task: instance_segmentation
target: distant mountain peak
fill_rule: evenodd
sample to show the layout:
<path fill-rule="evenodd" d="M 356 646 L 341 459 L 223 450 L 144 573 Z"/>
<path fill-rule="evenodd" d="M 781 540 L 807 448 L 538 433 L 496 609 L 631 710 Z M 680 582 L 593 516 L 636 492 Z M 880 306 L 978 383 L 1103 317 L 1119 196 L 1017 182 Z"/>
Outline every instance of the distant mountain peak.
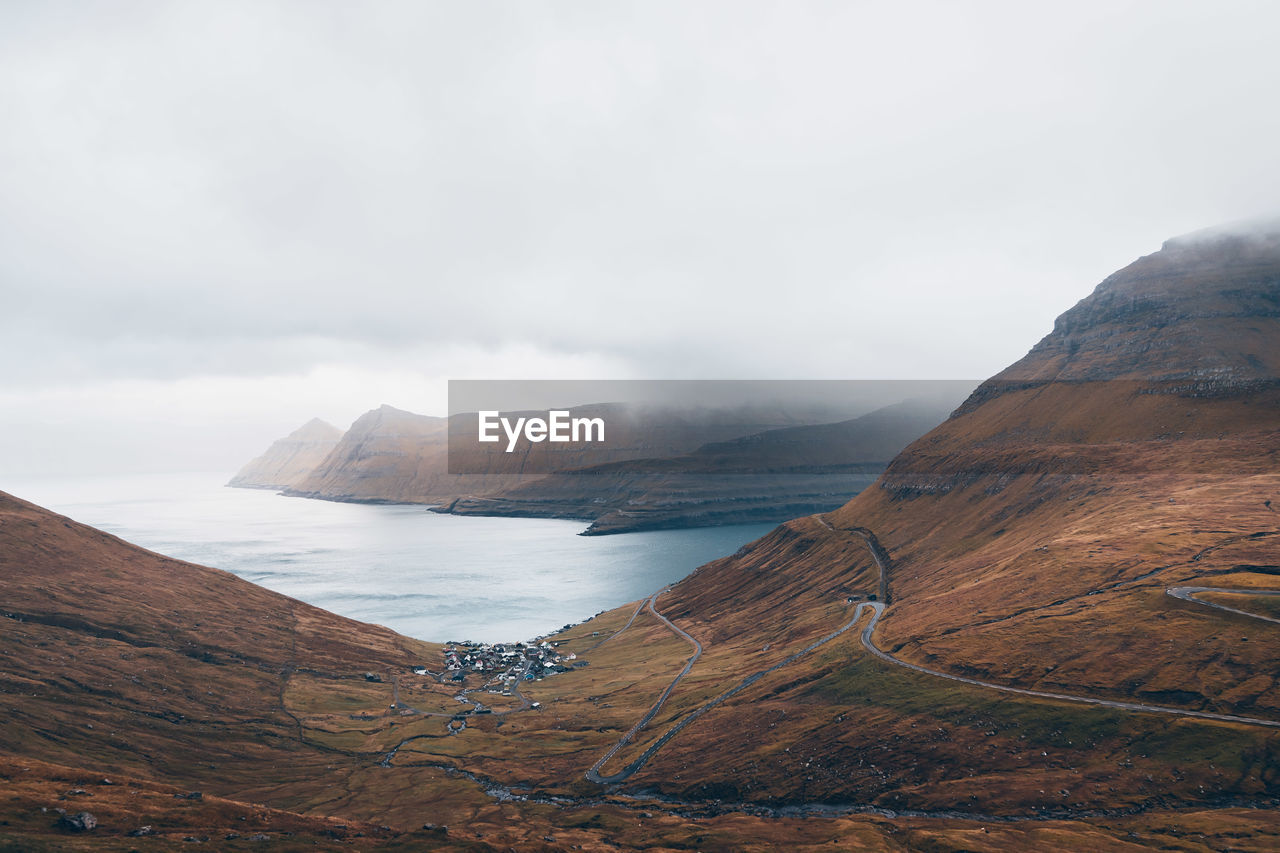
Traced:
<path fill-rule="evenodd" d="M 236 487 L 253 488 L 283 489 L 299 481 L 324 460 L 343 436 L 343 431 L 319 418 L 313 418 L 300 427 L 272 444 L 264 453 L 247 463 L 227 484 Z"/>
<path fill-rule="evenodd" d="M 335 441 L 341 437 L 343 431 L 337 427 L 317 417 L 314 417 L 289 435 L 289 439 L 331 440 Z"/>

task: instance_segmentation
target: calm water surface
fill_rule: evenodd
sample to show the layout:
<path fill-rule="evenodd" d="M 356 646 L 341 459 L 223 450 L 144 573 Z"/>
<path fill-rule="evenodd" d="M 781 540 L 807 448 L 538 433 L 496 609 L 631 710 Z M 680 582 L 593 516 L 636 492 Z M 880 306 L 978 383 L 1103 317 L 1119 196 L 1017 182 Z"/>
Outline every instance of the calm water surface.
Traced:
<path fill-rule="evenodd" d="M 225 488 L 226 475 L 194 474 L 11 483 L 0 488 L 155 551 L 184 560 L 225 569 L 262 586 L 355 619 L 382 624 L 408 635 L 431 641 L 466 639 L 489 641 L 527 639 L 646 595 L 706 562 L 731 553 L 774 527 L 766 524 L 581 538 L 584 523 L 555 520 L 462 517 L 433 514 L 421 507 L 348 504 L 283 497 L 268 491 Z"/>

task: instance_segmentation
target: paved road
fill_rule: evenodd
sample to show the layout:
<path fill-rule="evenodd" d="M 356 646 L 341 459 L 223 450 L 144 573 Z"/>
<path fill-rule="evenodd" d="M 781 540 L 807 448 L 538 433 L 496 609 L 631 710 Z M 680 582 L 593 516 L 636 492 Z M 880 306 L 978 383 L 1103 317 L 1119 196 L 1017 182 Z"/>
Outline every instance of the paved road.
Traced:
<path fill-rule="evenodd" d="M 1234 608 L 1220 603 L 1202 600 L 1194 596 L 1202 592 L 1246 594 L 1270 596 L 1280 596 L 1280 591 L 1236 588 L 1223 588 L 1192 586 L 1176 587 L 1166 589 L 1166 594 L 1172 597 L 1225 611 L 1276 624 L 1280 624 L 1280 619 Z"/>
<path fill-rule="evenodd" d="M 866 604 L 862 604 L 856 609 L 852 618 L 840 628 L 770 667 L 752 674 L 734 687 L 722 693 L 695 709 L 668 730 L 636 759 L 617 773 L 604 777 L 597 772 L 630 738 L 641 726 L 635 727 L 598 762 L 587 774 L 587 778 L 597 783 L 616 783 L 624 780 L 639 770 L 670 740 L 682 730 L 701 716 L 767 675 L 793 662 L 843 634 L 856 625 Z"/>
<path fill-rule="evenodd" d="M 669 587 L 654 593 L 648 600 L 648 606 L 651 612 L 672 631 L 693 645 L 695 650 L 681 671 L 666 688 L 646 714 L 586 772 L 586 779 L 599 784 L 609 784 L 618 782 L 632 775 L 640 765 L 629 766 L 618 773 L 608 776 L 600 775 L 600 769 L 647 724 L 654 718 L 676 686 L 691 669 L 702 653 L 702 646 L 700 642 L 674 624 L 656 609 L 655 600 L 662 593 L 668 591 Z"/>
<path fill-rule="evenodd" d="M 979 680 L 931 669 L 899 659 L 875 646 L 872 635 L 885 606 L 878 602 L 869 602 L 859 606 L 859 611 L 864 607 L 874 608 L 875 615 L 863 630 L 861 637 L 862 645 L 875 656 L 889 663 L 921 673 L 975 686 L 1031 697 L 1095 705 L 1123 710 L 1164 714 L 1279 728 L 1280 722 L 1241 716 L 1189 710 L 1139 703 L 1124 702 L 1060 693 L 1019 688 Z"/>
<path fill-rule="evenodd" d="M 875 646 L 873 639 L 873 632 L 885 608 L 882 602 L 869 602 L 859 606 L 859 612 L 865 607 L 871 607 L 876 612 L 861 634 L 862 645 L 875 656 L 889 663 L 925 674 L 975 686 L 1031 697 L 1095 705 L 1123 710 L 1173 715 L 1280 728 L 1280 722 L 1241 716 L 1196 711 L 1139 703 L 1124 702 L 1045 691 L 1018 688 L 956 675 L 928 668 L 899 659 Z M 872 545 L 874 538 L 869 538 L 869 532 L 857 527 L 852 532 L 862 537 L 867 543 L 883 577 L 887 569 L 880 550 Z M 1201 587 L 1176 588 L 1192 592 L 1209 590 Z M 820 519 L 829 529 L 833 529 L 824 519 Z M 1198 603 L 1219 606 L 1205 602 Z M 1220 607 L 1229 610 L 1233 608 Z"/>
<path fill-rule="evenodd" d="M 678 683 L 690 670 L 703 651 L 700 642 L 675 625 L 656 609 L 655 600 L 667 587 L 648 598 L 649 609 L 670 629 L 694 645 L 696 650 L 685 666 L 646 714 L 586 772 L 586 778 L 599 784 L 615 784 L 631 776 L 647 763 L 662 747 L 682 730 L 701 716 L 767 675 L 792 663 L 845 633 L 857 624 L 866 605 L 859 605 L 848 622 L 836 630 L 768 668 L 749 675 L 734 687 L 727 690 L 692 711 L 669 729 L 637 758 L 618 772 L 607 776 L 600 774 L 601 768 L 646 725 L 653 719 Z M 882 600 L 888 596 L 887 553 L 869 529 L 853 528 L 863 539 L 880 569 L 879 593 Z M 637 608 L 630 621 L 615 636 L 631 625 L 641 608 Z M 819 516 L 819 521 L 831 531 L 835 529 Z"/>
<path fill-rule="evenodd" d="M 631 627 L 637 617 L 644 608 L 647 600 L 641 600 L 627 622 L 621 628 L 592 645 L 583 650 L 582 653 L 585 654 L 598 648 L 621 634 Z"/>

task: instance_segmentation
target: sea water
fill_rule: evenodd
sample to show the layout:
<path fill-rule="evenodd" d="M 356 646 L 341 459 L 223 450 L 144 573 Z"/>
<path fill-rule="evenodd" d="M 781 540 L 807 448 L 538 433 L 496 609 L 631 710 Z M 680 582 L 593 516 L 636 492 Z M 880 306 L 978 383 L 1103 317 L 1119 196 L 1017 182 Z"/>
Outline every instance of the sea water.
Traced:
<path fill-rule="evenodd" d="M 272 491 L 227 488 L 225 474 L 184 474 L 0 483 L 0 489 L 164 555 L 229 571 L 256 584 L 354 619 L 385 625 L 401 633 L 429 641 L 472 640 L 491 642 L 529 639 L 647 595 L 769 531 L 774 525 L 747 525 L 581 537 L 585 523 L 560 520 L 468 517 L 433 514 L 421 506 L 350 504 L 280 496 Z"/>

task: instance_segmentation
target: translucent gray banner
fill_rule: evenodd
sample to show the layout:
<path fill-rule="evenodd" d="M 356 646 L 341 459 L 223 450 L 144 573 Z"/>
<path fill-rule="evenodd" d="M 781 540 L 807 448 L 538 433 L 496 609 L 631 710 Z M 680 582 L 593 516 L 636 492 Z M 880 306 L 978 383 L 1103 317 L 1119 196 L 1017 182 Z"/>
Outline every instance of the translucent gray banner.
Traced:
<path fill-rule="evenodd" d="M 719 475 L 877 473 L 907 444 L 941 422 L 975 390 L 978 380 L 627 380 L 620 381 L 502 380 L 454 380 L 449 383 L 448 468 L 450 474 L 523 477 L 552 473 L 621 476 L 626 472 Z"/>

